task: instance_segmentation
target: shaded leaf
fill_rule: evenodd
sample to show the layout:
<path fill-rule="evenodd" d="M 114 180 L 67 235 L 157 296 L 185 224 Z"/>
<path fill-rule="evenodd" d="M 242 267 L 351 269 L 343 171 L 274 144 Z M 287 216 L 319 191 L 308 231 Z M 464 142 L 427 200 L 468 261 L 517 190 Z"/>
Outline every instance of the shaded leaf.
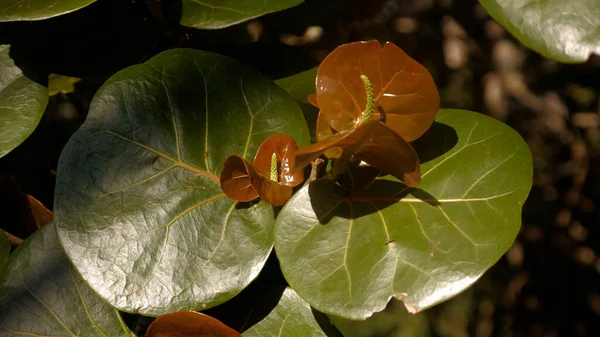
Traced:
<path fill-rule="evenodd" d="M 315 67 L 308 70 L 283 78 L 275 80 L 276 85 L 277 84 L 288 92 L 298 101 L 308 103 L 308 96 L 315 93 L 316 88 L 315 84 L 318 67 Z"/>
<path fill-rule="evenodd" d="M 319 112 L 316 122 L 316 138 L 318 143 L 332 136 L 336 133 L 330 126 L 326 120 L 322 116 Z M 328 149 L 323 153 L 329 158 L 338 158 L 342 152 L 342 148 L 338 147 L 332 147 Z"/>
<path fill-rule="evenodd" d="M 82 80 L 74 77 L 70 77 L 62 75 L 51 74 L 49 77 L 49 83 L 48 85 L 49 95 L 52 96 L 60 93 L 65 94 L 73 92 L 75 90 L 74 85 Z"/>
<path fill-rule="evenodd" d="M 317 102 L 323 116 L 334 130 L 340 131 L 351 129 L 360 119 L 367 103 L 365 89 L 360 76 L 365 75 L 370 79 L 374 92 L 377 119 L 383 110 L 382 120 L 403 138 L 410 142 L 421 136 L 433 122 L 439 106 L 439 95 L 433 79 L 427 70 L 392 43 L 386 43 L 383 48 L 377 41 L 372 40 L 346 44 L 338 47 L 325 58 L 319 67 L 316 83 Z"/>
<path fill-rule="evenodd" d="M 57 239 L 54 226 L 50 224 L 31 236 L 18 247 L 9 258 L 0 276 L 0 336 L 109 336 L 129 336 L 130 332 L 125 326 L 118 312 L 98 297 L 80 277 L 63 252 Z"/>
<path fill-rule="evenodd" d="M 182 25 L 188 26 L 200 29 L 217 29 L 226 27 L 254 18 L 270 13 L 286 9 L 300 4 L 304 0 L 201 0 L 183 0 L 183 10 L 181 20 Z"/>
<path fill-rule="evenodd" d="M 585 62 L 593 52 L 600 55 L 600 2 L 596 0 L 582 0 L 578 1 L 558 0 L 549 1 L 527 0 L 506 1 L 490 0 L 478 0 L 488 13 L 525 45 L 547 57 L 563 62 Z"/>
<path fill-rule="evenodd" d="M 286 288 L 277 306 L 264 319 L 245 331 L 242 335 L 245 337 L 272 337 L 281 336 L 292 337 L 296 336 L 300 337 L 309 336 L 327 336 L 322 330 L 314 316 L 309 305 L 304 301 L 290 288 Z"/>
<path fill-rule="evenodd" d="M 52 212 L 45 207 L 41 202 L 30 195 L 26 195 L 29 206 L 35 225 L 38 229 L 45 225 L 53 220 L 53 216 Z"/>
<path fill-rule="evenodd" d="M 48 90 L 43 86 L 26 77 L 23 73 L 20 68 L 16 66 L 9 54 L 10 45 L 0 45 L 0 158 L 4 156 L 24 141 L 34 130 L 37 126 L 48 102 Z"/>
<path fill-rule="evenodd" d="M 218 175 L 228 154 L 238 154 L 247 161 L 253 159 L 259 145 L 268 136 L 282 132 L 290 134 L 301 144 L 307 144 L 309 137 L 306 124 L 296 103 L 287 93 L 263 76 L 231 59 L 211 53 L 186 49 L 175 49 L 161 53 L 143 64 L 128 68 L 111 77 L 95 96 L 86 121 L 67 143 L 59 162 L 54 214 L 61 243 L 84 279 L 109 303 L 124 311 L 153 315 L 182 310 L 209 308 L 224 302 L 236 295 L 256 277 L 266 260 L 272 246 L 273 209 L 265 203 L 240 204 L 225 197 L 220 187 Z"/>
<path fill-rule="evenodd" d="M 30 21 L 46 19 L 65 14 L 87 6 L 96 1 L 94 0 L 38 0 L 34 1 L 14 0 L 0 0 L 0 22 L 17 21 Z"/>
<path fill-rule="evenodd" d="M 149 327 L 146 333 L 145 337 L 175 337 L 179 336 L 200 337 L 242 337 L 239 333 L 224 324 L 218 320 L 214 318 L 204 314 L 192 311 L 180 311 L 159 316 Z"/>
<path fill-rule="evenodd" d="M 10 242 L 7 236 L 3 230 L 0 230 L 0 272 L 1 272 L 10 252 L 11 246 Z"/>
<path fill-rule="evenodd" d="M 436 124 L 422 138 L 432 141 L 416 147 L 423 163 L 420 189 L 410 188 L 390 177 L 378 177 L 361 192 L 356 191 L 348 196 L 343 188 L 329 180 L 317 180 L 297 192 L 278 215 L 275 231 L 275 245 L 284 275 L 293 289 L 312 306 L 320 311 L 350 319 L 364 319 L 384 309 L 391 297 L 403 300 L 410 313 L 426 309 L 459 293 L 476 281 L 511 246 L 520 227 L 521 209 L 532 185 L 532 158 L 526 143 L 514 130 L 492 118 L 472 112 L 460 110 L 440 110 Z M 443 131 L 450 128 L 454 129 L 458 138 L 454 146 L 451 132 Z"/>
<path fill-rule="evenodd" d="M 411 186 L 417 186 L 420 181 L 420 171 L 418 158 L 412 146 L 385 124 L 374 119 L 362 123 L 354 129 L 337 133 L 317 143 L 301 148 L 296 152 L 295 163 L 296 170 L 303 168 L 326 151 L 330 149 L 341 148 L 342 152 L 336 163 L 342 161 L 343 166 L 353 155 L 356 160 L 363 161 L 384 172 L 391 174 Z M 335 176 L 340 172 L 334 172 Z"/>

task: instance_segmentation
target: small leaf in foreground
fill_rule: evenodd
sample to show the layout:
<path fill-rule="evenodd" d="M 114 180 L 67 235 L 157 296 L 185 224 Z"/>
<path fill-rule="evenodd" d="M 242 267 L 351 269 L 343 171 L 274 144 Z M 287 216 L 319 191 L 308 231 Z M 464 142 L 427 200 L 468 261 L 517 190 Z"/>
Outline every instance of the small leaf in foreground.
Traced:
<path fill-rule="evenodd" d="M 99 336 L 130 336 L 130 332 L 125 326 L 118 312 L 97 296 L 81 278 L 64 254 L 57 239 L 54 224 L 48 224 L 24 241 L 9 258 L 0 275 L 0 336 Z"/>
<path fill-rule="evenodd" d="M 49 95 L 52 96 L 60 93 L 65 94 L 73 92 L 75 89 L 75 84 L 82 80 L 81 79 L 73 77 L 64 76 L 64 75 L 51 74 L 49 77 L 49 81 L 48 86 Z"/>
<path fill-rule="evenodd" d="M 382 48 L 377 40 L 350 43 L 338 47 L 325 58 L 319 67 L 316 80 L 316 92 L 317 104 L 323 116 L 334 130 L 341 131 L 353 128 L 360 119 L 367 104 L 367 97 L 361 75 L 366 77 L 370 80 L 375 97 L 375 117 L 384 119 L 387 125 L 407 141 L 413 141 L 422 135 L 432 123 L 439 107 L 439 95 L 433 79 L 427 70 L 398 47 L 388 42 Z"/>
<path fill-rule="evenodd" d="M 277 216 L 275 231 L 275 246 L 284 276 L 292 288 L 313 307 L 322 312 L 350 319 L 364 319 L 383 309 L 392 297 L 403 301 L 409 311 L 416 312 L 428 308 L 457 294 L 471 285 L 506 252 L 513 242 L 520 227 L 522 206 L 532 186 L 532 159 L 528 146 L 514 130 L 493 118 L 464 110 L 440 110 L 436 124 L 421 138 L 433 140 L 415 148 L 422 159 L 422 179 L 419 189 L 411 188 L 391 177 L 377 177 L 361 191 L 349 193 L 332 181 L 316 180 L 296 193 Z"/>
<path fill-rule="evenodd" d="M 278 336 L 295 337 L 302 337 L 309 336 L 314 337 L 323 336 L 327 336 L 322 330 L 314 316 L 309 305 L 304 301 L 290 288 L 286 288 L 277 306 L 262 320 L 244 332 L 241 336 L 248 337 L 274 337 Z"/>
<path fill-rule="evenodd" d="M 224 324 L 218 320 L 214 318 L 204 314 L 192 311 L 180 311 L 159 316 L 149 327 L 146 333 L 145 337 L 242 337 L 239 333 Z"/>
<path fill-rule="evenodd" d="M 0 45 L 0 158 L 6 155 L 25 140 L 34 130 L 37 126 L 40 120 L 48 102 L 48 91 L 45 87 L 26 77 L 23 73 L 20 68 L 16 66 L 9 54 L 10 45 Z"/>

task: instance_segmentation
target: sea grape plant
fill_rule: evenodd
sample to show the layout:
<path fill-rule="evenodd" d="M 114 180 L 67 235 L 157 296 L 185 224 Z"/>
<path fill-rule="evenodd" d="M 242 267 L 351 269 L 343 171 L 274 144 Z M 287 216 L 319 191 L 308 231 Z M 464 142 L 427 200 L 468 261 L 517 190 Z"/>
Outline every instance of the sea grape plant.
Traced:
<path fill-rule="evenodd" d="M 46 335 L 83 333 L 64 319 L 69 296 L 81 294 L 77 311 L 94 323 L 98 314 L 110 335 L 130 334 L 114 309 L 152 317 L 188 310 L 203 311 L 231 301 L 258 276 L 273 249 L 289 288 L 282 288 L 273 311 L 258 323 L 241 328 L 244 336 L 266 336 L 273 331 L 310 331 L 309 335 L 326 335 L 310 310 L 350 319 L 365 319 L 380 310 L 393 298 L 403 301 L 409 312 L 419 312 L 453 296 L 470 286 L 511 247 L 520 226 L 521 209 L 533 182 L 530 150 L 516 131 L 496 120 L 474 112 L 439 108 L 439 96 L 430 73 L 395 45 L 368 41 L 339 46 L 321 63 L 315 78 L 315 95 L 308 98 L 321 110 L 314 127 L 317 142 L 310 144 L 309 128 L 295 99 L 275 83 L 237 61 L 213 53 L 187 49 L 169 50 L 112 76 L 95 95 L 86 121 L 67 143 L 59 161 L 53 224 L 45 227 L 10 257 L 0 277 L 0 332 L 8 335 L 16 331 Z M 23 278 L 16 273 L 24 265 L 42 264 L 50 258 L 62 272 L 47 285 L 31 282 L 42 271 L 32 270 Z M 33 327 L 22 322 L 30 318 L 25 305 L 18 306 L 23 289 L 29 289 L 30 306 L 37 307 L 45 323 Z M 190 313 L 160 318 L 150 332 L 174 326 L 173 322 L 208 318 Z M 53 258 L 35 253 L 42 244 L 53 248 Z M 52 297 L 53 289 L 66 286 L 63 299 Z M 282 315 L 298 317 L 292 321 L 282 320 Z M 89 303 L 100 306 L 90 312 Z"/>

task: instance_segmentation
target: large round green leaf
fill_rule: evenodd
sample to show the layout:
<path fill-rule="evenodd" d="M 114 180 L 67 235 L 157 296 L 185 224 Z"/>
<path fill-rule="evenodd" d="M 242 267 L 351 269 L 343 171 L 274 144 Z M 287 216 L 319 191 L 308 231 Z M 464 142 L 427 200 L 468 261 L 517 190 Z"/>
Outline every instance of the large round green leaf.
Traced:
<path fill-rule="evenodd" d="M 440 110 L 435 124 L 415 145 L 422 163 L 422 181 L 418 188 L 410 189 L 398 181 L 387 177 L 375 179 L 364 192 L 347 195 L 342 187 L 328 180 L 317 180 L 300 190 L 287 204 L 276 219 L 275 246 L 284 276 L 300 296 L 319 311 L 351 319 L 365 319 L 375 312 L 383 310 L 391 297 L 403 300 L 409 311 L 414 312 L 430 307 L 461 292 L 481 276 L 510 247 L 519 229 L 522 204 L 528 195 L 532 182 L 532 158 L 526 143 L 514 130 L 494 119 L 474 112 L 455 110 Z"/>
<path fill-rule="evenodd" d="M 25 140 L 34 130 L 39 123 L 48 101 L 48 89 L 25 76 L 19 67 L 17 67 L 9 55 L 10 45 L 0 45 L 0 157 L 2 157 L 11 151 Z"/>
<path fill-rule="evenodd" d="M 84 337 L 99 336 L 130 336 L 130 332 L 123 322 L 118 312 L 98 297 L 80 277 L 62 251 L 53 225 L 45 226 L 22 243 L 10 257 L 0 276 L 0 336 L 80 336 Z"/>
<path fill-rule="evenodd" d="M 303 0 L 183 0 L 183 9 L 181 21 L 182 25 L 193 27 L 200 29 L 217 29 L 222 28 L 257 17 L 270 13 L 286 9 L 297 5 L 303 2 Z"/>
<path fill-rule="evenodd" d="M 265 203 L 241 204 L 228 199 L 221 191 L 218 178 L 227 155 L 238 154 L 251 161 L 264 138 L 277 133 L 289 133 L 301 144 L 307 144 L 309 135 L 300 110 L 289 94 L 261 75 L 234 60 L 211 53 L 185 49 L 177 49 L 161 53 L 144 64 L 127 68 L 110 78 L 93 100 L 87 120 L 65 147 L 59 162 L 54 214 L 60 240 L 67 253 L 85 280 L 107 301 L 121 310 L 152 315 L 187 309 L 203 309 L 225 302 L 243 289 L 255 278 L 265 262 L 273 244 L 272 227 L 274 222 L 272 208 Z"/>
<path fill-rule="evenodd" d="M 525 45 L 547 57 L 564 62 L 585 62 L 592 53 L 600 54 L 600 0 L 580 0 L 576 1 L 560 0 L 479 0 L 481 4 L 490 14 L 496 20 Z"/>
<path fill-rule="evenodd" d="M 0 22 L 15 21 L 26 21 L 41 20 L 50 18 L 71 12 L 89 5 L 96 0 L 37 0 L 33 1 L 15 0 L 0 0 Z"/>
<path fill-rule="evenodd" d="M 286 288 L 276 307 L 262 320 L 244 332 L 241 336 L 248 337 L 276 337 L 280 336 L 293 337 L 297 336 L 299 337 L 312 336 L 310 337 L 327 336 L 322 330 L 314 316 L 309 305 L 304 301 L 290 288 Z"/>

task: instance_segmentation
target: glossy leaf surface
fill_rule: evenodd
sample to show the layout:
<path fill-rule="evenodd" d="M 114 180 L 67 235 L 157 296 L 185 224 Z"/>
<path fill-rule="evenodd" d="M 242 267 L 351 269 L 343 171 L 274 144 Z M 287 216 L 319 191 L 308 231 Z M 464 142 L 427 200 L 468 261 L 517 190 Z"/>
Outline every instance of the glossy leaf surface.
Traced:
<path fill-rule="evenodd" d="M 481 5 L 487 10 L 489 14 L 525 45 L 547 57 L 563 62 L 585 62 L 593 52 L 600 55 L 600 2 L 596 0 L 581 0 L 577 1 L 559 0 L 513 0 L 509 1 L 489 0 L 480 0 Z"/>
<path fill-rule="evenodd" d="M 15 21 L 30 21 L 46 19 L 65 14 L 87 6 L 96 1 L 94 0 L 37 0 L 33 1 L 15 0 L 0 0 L 0 22 Z"/>
<path fill-rule="evenodd" d="M 250 201 L 259 197 L 268 204 L 275 206 L 282 206 L 291 196 L 293 191 L 292 187 L 271 180 L 267 177 L 258 173 L 253 166 L 249 164 L 241 157 L 237 155 L 231 155 L 226 159 L 224 168 L 221 174 L 220 179 L 221 187 L 223 191 L 229 198 L 239 201 Z"/>
<path fill-rule="evenodd" d="M 0 157 L 4 156 L 20 144 L 32 133 L 39 123 L 48 101 L 48 90 L 43 86 L 26 77 L 20 68 L 16 66 L 9 54 L 10 45 L 0 45 Z"/>
<path fill-rule="evenodd" d="M 437 121 L 427 133 L 414 145 L 421 160 L 422 180 L 419 189 L 411 189 L 389 176 L 379 177 L 365 186 L 366 190 L 347 195 L 343 188 L 329 180 L 317 180 L 297 192 L 278 215 L 275 232 L 275 247 L 284 275 L 293 289 L 312 306 L 322 312 L 352 319 L 363 319 L 383 309 L 392 297 L 403 300 L 408 310 L 414 312 L 428 308 L 457 294 L 475 282 L 511 246 L 520 227 L 522 205 L 530 190 L 532 182 L 532 158 L 526 143 L 513 129 L 489 117 L 464 110 L 440 110 Z"/>
<path fill-rule="evenodd" d="M 304 1 L 300 0 L 201 0 L 183 0 L 183 10 L 181 20 L 182 25 L 188 26 L 200 29 L 217 29 L 226 27 L 254 18 L 270 13 L 286 9 L 298 5 Z"/>
<path fill-rule="evenodd" d="M 309 336 L 314 337 L 323 336 L 327 336 L 320 327 L 313 314 L 309 305 L 304 301 L 290 288 L 286 288 L 277 306 L 264 319 L 247 330 L 241 335 L 245 337 L 275 337 L 279 336 L 294 337 L 300 337 Z"/>
<path fill-rule="evenodd" d="M 253 165 L 257 172 L 266 177 L 270 176 L 272 154 L 276 154 L 277 158 L 278 174 L 278 180 L 281 184 L 294 187 L 302 183 L 304 179 L 304 175 L 302 171 L 298 171 L 294 173 L 293 162 L 298 146 L 295 141 L 291 136 L 284 134 L 278 134 L 268 138 L 262 143 L 257 152 L 254 160 Z"/>
<path fill-rule="evenodd" d="M 183 310 L 208 308 L 223 303 L 241 291 L 260 271 L 272 247 L 273 209 L 265 203 L 239 204 L 225 197 L 219 185 L 219 176 L 226 157 L 234 153 L 250 161 L 265 137 L 278 133 L 290 133 L 301 145 L 309 142 L 308 130 L 297 104 L 286 92 L 254 71 L 228 58 L 207 52 L 176 48 L 162 53 L 143 64 L 128 68 L 111 77 L 95 96 L 86 121 L 68 142 L 60 158 L 54 211 L 59 237 L 66 251 L 85 280 L 107 301 L 121 310 L 151 315 Z"/>
<path fill-rule="evenodd" d="M 6 261 L 9 255 L 11 249 L 11 245 L 9 240 L 4 231 L 0 231 L 0 272 L 2 271 L 4 264 Z"/>
<path fill-rule="evenodd" d="M 218 320 L 214 318 L 204 314 L 192 311 L 181 311 L 163 315 L 157 318 L 149 327 L 146 333 L 145 337 L 172 337 L 176 336 L 197 337 L 242 337 L 239 333 L 224 324 Z"/>
<path fill-rule="evenodd" d="M 318 70 L 316 83 L 317 103 L 323 116 L 334 130 L 340 131 L 352 128 L 361 117 L 367 102 L 365 90 L 361 75 L 366 75 L 371 83 L 374 91 L 377 119 L 381 110 L 385 116 L 385 122 L 402 137 L 410 142 L 421 136 L 433 122 L 439 106 L 439 96 L 434 81 L 427 70 L 392 43 L 386 43 L 383 47 L 376 41 L 350 43 L 338 47 L 323 60 Z"/>
<path fill-rule="evenodd" d="M 393 175 L 411 186 L 417 186 L 421 180 L 420 175 L 419 160 L 413 148 L 389 127 L 375 119 L 372 119 L 362 123 L 357 127 L 351 130 L 337 133 L 317 143 L 301 148 L 296 152 L 295 165 L 296 169 L 300 169 L 308 165 L 313 160 L 329 149 L 341 148 L 343 151 L 338 160 L 347 160 L 352 156 L 382 171 Z"/>
<path fill-rule="evenodd" d="M 53 225 L 49 224 L 24 241 L 11 255 L 0 275 L 0 336 L 86 336 L 130 336 L 130 332 L 122 321 L 118 311 L 111 307 L 97 296 L 81 278 L 62 251 Z"/>

